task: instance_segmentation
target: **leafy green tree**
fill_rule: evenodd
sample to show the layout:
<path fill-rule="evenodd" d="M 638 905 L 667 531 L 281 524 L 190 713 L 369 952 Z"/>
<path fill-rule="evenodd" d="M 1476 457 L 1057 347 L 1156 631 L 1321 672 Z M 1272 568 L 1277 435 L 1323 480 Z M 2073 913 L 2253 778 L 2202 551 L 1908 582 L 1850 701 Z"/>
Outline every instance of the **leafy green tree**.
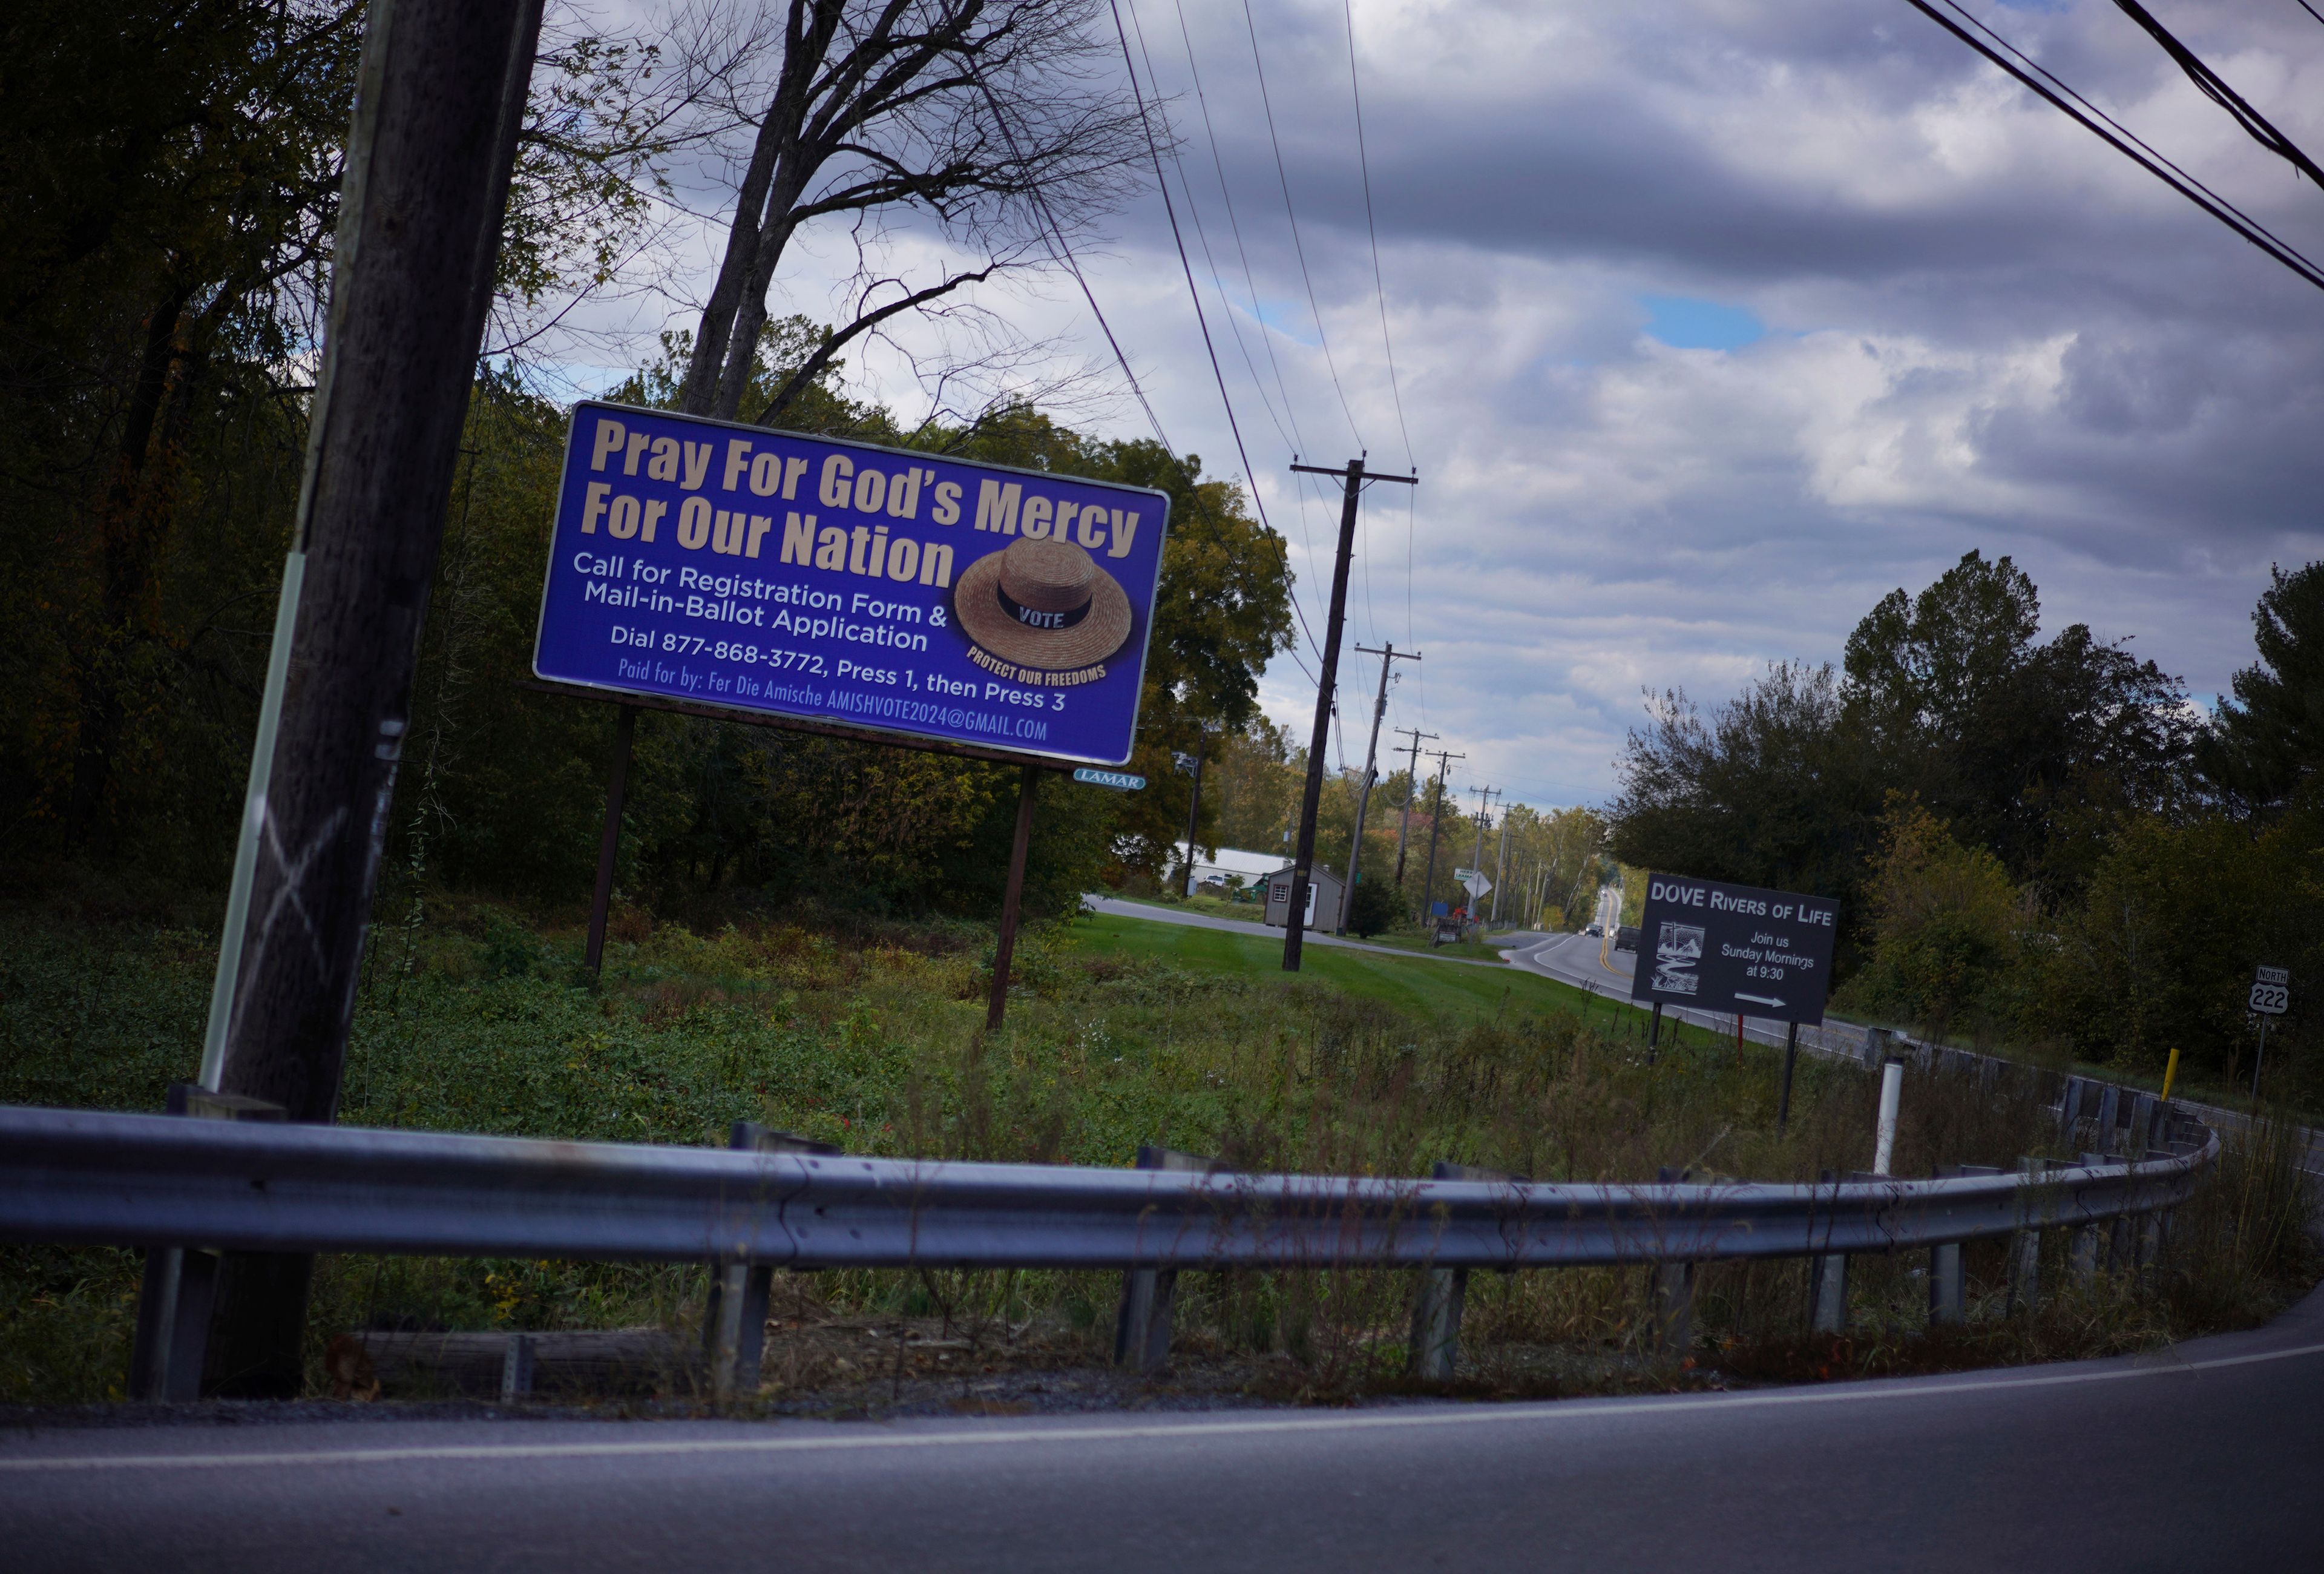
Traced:
<path fill-rule="evenodd" d="M 2110 826 L 2131 814 L 2177 811 L 2186 801 L 2198 729 L 2179 681 L 2076 624 L 2038 643 L 2039 597 L 2032 580 L 2006 557 L 1987 560 L 1973 551 L 1916 597 L 1892 591 L 1861 621 L 1847 643 L 1844 720 L 1878 761 L 1883 784 L 1912 792 L 1970 839 L 1995 851 L 2015 875 L 2065 896 L 2085 881 Z"/>
<path fill-rule="evenodd" d="M 2020 949 L 2034 915 L 1997 858 L 1983 848 L 1965 847 L 1918 801 L 1896 793 L 1889 799 L 1881 851 L 1866 894 L 1874 938 L 1869 961 L 1850 983 L 1850 997 L 1867 1008 L 1940 1036 L 1955 1028 L 1995 1037 L 2015 1026 L 2013 991 L 2018 979 Z"/>
<path fill-rule="evenodd" d="M 1347 929 L 1366 940 L 1409 922 L 1409 902 L 1388 876 L 1368 875 L 1360 879 L 1350 899 L 1346 919 Z"/>
<path fill-rule="evenodd" d="M 1880 760 L 1861 732 L 1846 725 L 1841 688 L 1831 667 L 1778 662 L 1742 694 L 1705 715 L 1681 692 L 1668 691 L 1650 707 L 1648 727 L 1629 736 L 1617 766 L 1622 786 L 1609 810 L 1612 852 L 1627 866 L 1853 899 L 1877 835 L 1882 800 Z"/>
<path fill-rule="evenodd" d="M 2206 779 L 2228 803 L 2246 814 L 2281 811 L 2304 782 L 2314 781 L 2324 769 L 2324 562 L 2311 562 L 2288 573 L 2276 566 L 2253 615 L 2258 660 L 2234 675 L 2231 698 L 2221 697 L 2203 753 Z"/>

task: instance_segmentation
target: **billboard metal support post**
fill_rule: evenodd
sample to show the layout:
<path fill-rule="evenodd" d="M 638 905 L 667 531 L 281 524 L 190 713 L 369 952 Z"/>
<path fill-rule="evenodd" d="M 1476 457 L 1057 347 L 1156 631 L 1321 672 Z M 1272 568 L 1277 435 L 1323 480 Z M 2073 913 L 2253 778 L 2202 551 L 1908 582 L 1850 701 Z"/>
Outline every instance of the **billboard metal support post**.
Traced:
<path fill-rule="evenodd" d="M 1038 767 L 1029 763 L 1022 767 L 1019 803 L 994 961 L 994 974 L 988 1005 L 987 1029 L 995 1031 L 1002 1025 L 1018 929 L 1023 885 L 1039 771 Z"/>
<path fill-rule="evenodd" d="M 626 776 L 632 756 L 637 707 L 624 704 L 619 708 L 608 780 L 607 801 L 586 941 L 586 969 L 593 979 L 600 974 L 609 905 L 617 860 L 623 809 Z"/>
<path fill-rule="evenodd" d="M 1799 1025 L 1795 1021 L 1788 1024 L 1785 1048 L 1781 1074 L 1778 1107 L 1778 1130 L 1784 1130 L 1786 1125 L 1797 1051 Z"/>
<path fill-rule="evenodd" d="M 1341 469 L 1293 464 L 1293 471 L 1341 477 L 1343 486 L 1342 510 L 1319 677 L 1319 691 L 1304 786 L 1286 918 L 1283 970 L 1300 971 L 1307 899 L 1325 756 L 1335 696 L 1339 647 L 1344 621 L 1348 579 L 1362 484 L 1369 478 L 1416 486 L 1416 476 L 1391 476 L 1368 471 L 1360 456 Z"/>

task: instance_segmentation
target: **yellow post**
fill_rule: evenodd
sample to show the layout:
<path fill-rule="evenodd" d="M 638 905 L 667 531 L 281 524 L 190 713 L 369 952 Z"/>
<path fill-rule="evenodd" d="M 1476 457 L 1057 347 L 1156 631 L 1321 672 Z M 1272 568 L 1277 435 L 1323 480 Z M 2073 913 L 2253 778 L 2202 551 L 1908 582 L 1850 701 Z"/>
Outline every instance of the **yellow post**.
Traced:
<path fill-rule="evenodd" d="M 2161 1097 L 2167 1102 L 2170 1098 L 2180 1058 L 2180 1050 L 2174 1046 L 2170 1052 Z"/>

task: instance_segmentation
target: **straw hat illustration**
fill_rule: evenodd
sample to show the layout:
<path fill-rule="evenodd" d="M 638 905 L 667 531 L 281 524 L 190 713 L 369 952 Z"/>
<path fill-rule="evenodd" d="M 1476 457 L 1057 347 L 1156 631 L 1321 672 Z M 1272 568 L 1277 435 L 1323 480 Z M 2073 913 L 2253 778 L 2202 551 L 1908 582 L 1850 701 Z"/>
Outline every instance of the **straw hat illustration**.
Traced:
<path fill-rule="evenodd" d="M 1066 541 L 1019 539 L 1001 551 L 985 555 L 961 573 L 954 588 L 955 619 L 967 636 L 991 654 L 1026 667 L 1056 671 L 1087 667 L 1104 661 L 1122 646 L 1131 632 L 1132 615 L 1125 591 L 1081 546 Z"/>

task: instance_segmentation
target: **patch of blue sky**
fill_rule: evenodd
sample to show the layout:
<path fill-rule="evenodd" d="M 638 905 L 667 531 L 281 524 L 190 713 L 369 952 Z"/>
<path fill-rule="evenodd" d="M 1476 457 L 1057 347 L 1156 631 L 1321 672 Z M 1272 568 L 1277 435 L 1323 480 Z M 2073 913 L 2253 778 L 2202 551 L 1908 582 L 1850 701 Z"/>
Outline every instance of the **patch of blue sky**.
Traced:
<path fill-rule="evenodd" d="M 1748 309 L 1697 298 L 1674 295 L 1646 294 L 1638 298 L 1650 315 L 1644 330 L 1647 336 L 1674 348 L 1729 351 L 1745 347 L 1766 336 L 1766 329 L 1757 315 Z"/>
<path fill-rule="evenodd" d="M 1258 298 L 1256 318 L 1247 304 L 1229 294 L 1229 301 L 1245 319 L 1252 319 L 1267 329 L 1308 348 L 1320 348 L 1321 338 L 1314 333 L 1311 321 L 1305 310 L 1287 302 Z"/>

